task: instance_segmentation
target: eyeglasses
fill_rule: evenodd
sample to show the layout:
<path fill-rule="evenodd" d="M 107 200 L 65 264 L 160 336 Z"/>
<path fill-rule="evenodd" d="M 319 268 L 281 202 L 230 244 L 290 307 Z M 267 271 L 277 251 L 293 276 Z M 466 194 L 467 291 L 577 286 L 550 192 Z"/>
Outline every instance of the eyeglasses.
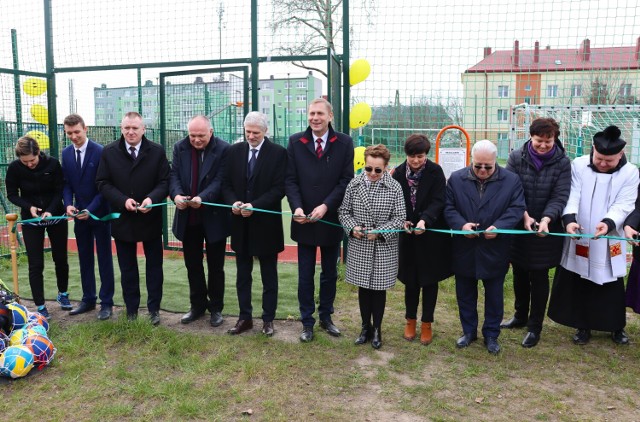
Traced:
<path fill-rule="evenodd" d="M 364 168 L 366 172 L 370 173 L 374 171 L 378 174 L 382 173 L 383 169 L 379 168 L 375 168 L 368 166 Z"/>
<path fill-rule="evenodd" d="M 493 165 L 480 164 L 476 164 L 475 163 L 474 168 L 478 170 L 484 169 L 487 171 L 489 171 L 493 169 Z"/>

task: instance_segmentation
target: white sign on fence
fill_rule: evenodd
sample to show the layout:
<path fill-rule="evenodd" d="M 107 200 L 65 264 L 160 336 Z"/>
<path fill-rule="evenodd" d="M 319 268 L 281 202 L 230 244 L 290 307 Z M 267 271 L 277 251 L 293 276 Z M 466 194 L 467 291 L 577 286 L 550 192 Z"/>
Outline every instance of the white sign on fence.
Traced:
<path fill-rule="evenodd" d="M 442 168 L 444 172 L 446 178 L 448 179 L 452 172 L 466 167 L 466 153 L 467 153 L 465 148 L 439 148 L 439 157 L 437 157 L 438 163 Z"/>

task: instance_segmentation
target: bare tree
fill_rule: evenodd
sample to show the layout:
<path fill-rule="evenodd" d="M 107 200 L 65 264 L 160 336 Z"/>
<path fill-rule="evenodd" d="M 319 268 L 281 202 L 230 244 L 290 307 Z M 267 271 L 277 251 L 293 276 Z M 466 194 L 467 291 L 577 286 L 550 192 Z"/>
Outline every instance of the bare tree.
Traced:
<path fill-rule="evenodd" d="M 286 45 L 276 47 L 275 51 L 287 56 L 326 54 L 327 47 L 336 52 L 336 42 L 343 30 L 342 7 L 342 0 L 279 0 L 273 2 L 273 17 L 270 27 L 273 34 L 283 30 L 292 30 L 296 35 L 293 40 Z M 359 0 L 368 20 L 375 7 L 375 0 Z M 292 64 L 298 67 L 310 70 L 314 70 L 327 77 L 326 71 L 295 60 Z"/>
<path fill-rule="evenodd" d="M 633 104 L 636 98 L 629 92 L 625 92 L 624 86 L 627 85 L 627 78 L 622 75 L 613 73 L 603 73 L 594 75 L 591 79 L 588 97 L 586 98 L 587 104 L 593 105 L 604 104 Z"/>

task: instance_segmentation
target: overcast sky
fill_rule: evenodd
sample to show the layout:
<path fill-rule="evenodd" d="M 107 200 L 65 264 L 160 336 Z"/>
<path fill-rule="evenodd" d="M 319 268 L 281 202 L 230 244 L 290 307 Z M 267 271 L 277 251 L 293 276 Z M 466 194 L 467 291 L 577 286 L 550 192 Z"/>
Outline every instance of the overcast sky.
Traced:
<path fill-rule="evenodd" d="M 577 48 L 584 38 L 590 38 L 592 48 L 635 45 L 640 32 L 640 7 L 637 1 L 589 1 L 531 0 L 524 2 L 509 0 L 478 0 L 474 1 L 442 0 L 376 0 L 370 24 L 363 16 L 360 0 L 351 0 L 352 44 L 351 59 L 365 58 L 371 63 L 372 73 L 366 81 L 354 87 L 352 93 L 356 99 L 375 105 L 393 101 L 397 89 L 404 103 L 410 98 L 457 97 L 462 95 L 461 73 L 482 59 L 483 48 L 488 46 L 495 50 L 511 49 L 515 39 L 520 40 L 520 49 L 532 49 L 535 41 L 553 48 Z M 220 58 L 222 41 L 222 58 L 250 56 L 250 24 L 249 1 L 225 1 L 221 29 L 218 16 L 220 0 L 187 0 L 180 2 L 165 0 L 108 0 L 55 0 L 53 4 L 55 65 L 60 67 Z M 45 71 L 42 0 L 1 0 L 0 31 L 0 67 L 12 67 L 10 29 L 17 28 L 21 68 L 35 71 Z M 136 85 L 136 70 L 61 74 L 57 77 L 58 119 L 62 119 L 69 111 L 68 78 L 74 78 L 78 110 L 91 124 L 94 120 L 93 88 L 105 83 L 110 87 Z M 260 55 L 271 55 L 273 47 L 301 37 L 305 30 L 281 31 L 272 36 L 267 26 L 274 17 L 269 2 L 260 1 Z M 10 119 L 13 106 L 13 77 L 0 75 L 0 110 Z M 281 65 L 262 65 L 260 78 L 306 75 L 306 71 Z M 143 81 L 149 79 L 156 83 L 160 69 L 143 69 Z M 25 105 L 46 102 L 43 97 L 37 98 L 24 96 Z"/>

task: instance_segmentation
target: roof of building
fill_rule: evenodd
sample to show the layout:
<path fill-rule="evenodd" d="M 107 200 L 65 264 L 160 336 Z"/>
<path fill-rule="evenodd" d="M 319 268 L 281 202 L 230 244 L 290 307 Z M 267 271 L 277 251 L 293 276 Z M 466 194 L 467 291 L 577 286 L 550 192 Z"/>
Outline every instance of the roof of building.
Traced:
<path fill-rule="evenodd" d="M 640 69 L 640 64 L 637 57 L 635 46 L 624 47 L 590 48 L 587 54 L 583 53 L 580 48 L 562 49 L 541 48 L 537 51 L 539 55 L 538 63 L 534 59 L 536 50 L 518 50 L 518 65 L 513 64 L 514 50 L 500 51 L 494 52 L 475 65 L 466 70 L 465 73 L 504 72 L 538 72 L 571 71 L 614 70 L 631 69 Z"/>

